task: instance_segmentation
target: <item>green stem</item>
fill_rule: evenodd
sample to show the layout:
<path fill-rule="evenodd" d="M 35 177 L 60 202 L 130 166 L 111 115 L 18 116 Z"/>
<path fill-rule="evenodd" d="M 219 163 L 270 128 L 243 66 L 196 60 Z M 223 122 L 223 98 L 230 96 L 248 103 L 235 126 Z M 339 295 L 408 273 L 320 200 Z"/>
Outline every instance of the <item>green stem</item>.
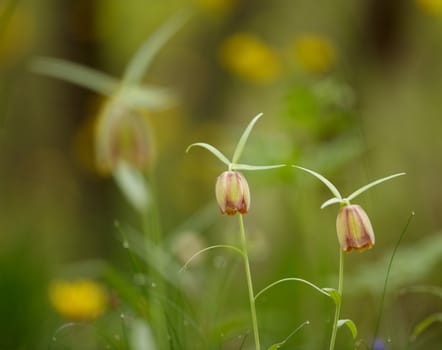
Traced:
<path fill-rule="evenodd" d="M 167 287 L 163 278 L 159 272 L 162 269 L 149 268 L 148 273 L 150 274 L 152 283 L 148 289 L 152 322 L 152 325 L 155 331 L 157 337 L 156 341 L 159 348 L 167 350 L 171 348 L 168 339 L 168 330 L 166 310 L 162 300 L 159 296 L 162 296 L 167 299 L 168 295 Z M 151 242 L 155 248 L 162 248 L 162 236 L 160 222 L 159 212 L 154 191 L 152 185 L 152 196 L 149 211 L 143 213 L 141 218 L 146 241 Z M 149 183 L 155 183 L 151 175 Z"/>
<path fill-rule="evenodd" d="M 247 245 L 244 226 L 243 218 L 241 214 L 238 214 L 239 220 L 241 240 L 243 254 L 245 271 L 246 275 L 251 313 L 253 331 L 255 342 L 255 346 L 256 350 L 260 350 L 261 349 L 260 345 L 258 325 L 256 313 L 254 293 L 248 255 Z"/>
<path fill-rule="evenodd" d="M 330 343 L 329 350 L 333 350 L 335 345 L 336 338 L 338 326 L 338 323 L 340 315 L 340 310 L 342 302 L 343 284 L 344 261 L 344 252 L 340 247 L 339 266 L 338 288 L 338 292 L 340 297 L 336 302 L 335 314 Z"/>

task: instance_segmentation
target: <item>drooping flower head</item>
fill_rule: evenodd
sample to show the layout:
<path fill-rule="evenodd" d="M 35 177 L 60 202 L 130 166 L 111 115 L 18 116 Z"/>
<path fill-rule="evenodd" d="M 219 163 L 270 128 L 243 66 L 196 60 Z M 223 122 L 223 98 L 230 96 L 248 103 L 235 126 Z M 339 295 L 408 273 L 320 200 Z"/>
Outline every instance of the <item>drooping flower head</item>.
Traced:
<path fill-rule="evenodd" d="M 109 100 L 103 107 L 97 122 L 96 129 L 95 145 L 97 166 L 104 173 L 113 173 L 119 162 L 125 162 L 133 167 L 142 171 L 148 169 L 152 164 L 154 155 L 152 137 L 146 118 L 140 111 L 130 107 L 117 100 Z"/>
<path fill-rule="evenodd" d="M 216 198 L 222 214 L 233 215 L 238 212 L 244 214 L 248 212 L 250 205 L 250 190 L 247 181 L 242 173 L 235 171 L 225 171 L 217 178 L 216 185 Z"/>
<path fill-rule="evenodd" d="M 371 248 L 375 243 L 375 238 L 372 226 L 366 213 L 361 206 L 354 204 L 350 205 L 346 205 L 341 207 L 338 214 L 336 224 L 337 234 L 340 246 L 345 252 L 349 252 L 352 250 L 362 251 Z"/>
<path fill-rule="evenodd" d="M 341 206 L 337 216 L 336 225 L 337 235 L 340 247 L 347 253 L 353 250 L 360 251 L 371 248 L 375 243 L 375 238 L 373 228 L 366 212 L 358 205 L 349 202 L 370 188 L 381 183 L 399 176 L 405 175 L 405 173 L 399 173 L 383 178 L 374 181 L 362 187 L 355 191 L 347 197 L 343 198 L 338 190 L 330 181 L 320 174 L 312 170 L 297 166 L 293 166 L 313 175 L 326 185 L 335 196 L 322 204 L 321 209 L 332 204 L 340 204 Z"/>
<path fill-rule="evenodd" d="M 262 113 L 252 119 L 243 133 L 236 147 L 231 161 L 215 147 L 209 144 L 200 142 L 192 144 L 188 147 L 186 152 L 190 150 L 192 147 L 197 146 L 207 149 L 225 164 L 228 166 L 228 170 L 222 173 L 217 179 L 215 189 L 216 197 L 220 210 L 222 214 L 233 215 L 237 213 L 244 214 L 248 212 L 250 205 L 250 193 L 249 186 L 245 177 L 239 170 L 260 170 L 276 168 L 285 166 L 284 164 L 265 166 L 257 166 L 237 163 L 242 153 L 246 142 L 253 127 L 256 122 L 262 115 Z"/>

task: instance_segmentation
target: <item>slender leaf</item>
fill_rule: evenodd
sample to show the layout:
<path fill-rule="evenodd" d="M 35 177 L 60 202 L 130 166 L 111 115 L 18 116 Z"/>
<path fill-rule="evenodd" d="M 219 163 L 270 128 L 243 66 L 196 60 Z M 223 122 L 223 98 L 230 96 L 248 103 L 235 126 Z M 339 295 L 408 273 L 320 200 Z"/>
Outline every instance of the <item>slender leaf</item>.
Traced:
<path fill-rule="evenodd" d="M 144 213 L 148 208 L 150 204 L 151 199 L 151 195 L 147 184 L 142 173 L 125 162 L 119 162 L 116 169 L 113 174 L 116 181 L 119 187 L 128 201 L 135 209 L 141 213 Z"/>
<path fill-rule="evenodd" d="M 38 57 L 33 60 L 30 67 L 33 72 L 56 78 L 78 85 L 104 95 L 111 96 L 116 92 L 119 87 L 119 83 L 118 80 L 111 76 L 91 68 L 62 59 L 46 57 Z"/>
<path fill-rule="evenodd" d="M 338 322 L 338 328 L 342 327 L 345 324 L 352 334 L 353 338 L 356 339 L 357 335 L 357 328 L 355 324 L 352 320 L 348 319 L 340 319 Z"/>
<path fill-rule="evenodd" d="M 413 341 L 425 330 L 432 325 L 437 322 L 442 322 L 442 312 L 438 312 L 440 313 L 436 313 L 432 314 L 424 319 L 415 326 L 411 335 L 411 340 Z"/>
<path fill-rule="evenodd" d="M 222 154 L 218 149 L 211 145 L 206 143 L 198 142 L 199 143 L 194 143 L 188 146 L 186 150 L 186 154 L 191 148 L 196 146 L 204 148 L 211 152 L 213 154 L 225 164 L 229 166 L 231 164 L 227 157 Z"/>
<path fill-rule="evenodd" d="M 323 288 L 324 291 L 328 293 L 329 297 L 333 300 L 336 305 L 342 304 L 341 303 L 341 296 L 339 292 L 336 289 L 332 288 Z"/>
<path fill-rule="evenodd" d="M 131 347 L 131 349 L 136 350 L 153 350 L 157 349 L 152 331 L 150 327 L 146 321 L 141 319 L 135 319 L 131 322 L 129 340 Z"/>
<path fill-rule="evenodd" d="M 309 325 L 310 323 L 308 320 L 304 322 L 288 335 L 283 341 L 272 345 L 268 350 L 275 350 L 279 349 L 295 334 L 302 328 L 306 325 Z"/>
<path fill-rule="evenodd" d="M 181 15 L 176 16 L 166 23 L 145 41 L 135 54 L 127 66 L 123 79 L 124 85 L 138 85 L 141 81 L 146 70 L 157 53 L 173 35 L 177 32 L 187 19 L 188 15 L 181 14 Z"/>
<path fill-rule="evenodd" d="M 322 209 L 328 206 L 333 204 L 340 203 L 343 201 L 338 198 L 334 197 L 326 201 L 322 204 L 320 208 Z"/>
<path fill-rule="evenodd" d="M 181 271 L 185 270 L 190 263 L 192 261 L 198 256 L 205 252 L 206 252 L 213 249 L 222 248 L 226 248 L 234 251 L 238 253 L 243 256 L 244 256 L 244 254 L 242 250 L 234 246 L 230 245 L 212 245 L 214 246 L 210 246 L 199 251 L 192 255 L 186 262 L 180 270 Z"/>
<path fill-rule="evenodd" d="M 175 97 L 170 90 L 164 88 L 160 88 L 152 86 L 144 86 L 124 86 L 118 93 L 118 98 L 121 99 L 128 104 L 132 106 L 141 108 L 145 108 L 149 110 L 160 110 L 171 107 L 176 101 Z"/>
<path fill-rule="evenodd" d="M 254 296 L 255 301 L 265 292 L 277 285 L 284 282 L 293 281 L 300 282 L 308 285 L 315 289 L 319 292 L 329 297 L 331 297 L 329 293 L 323 289 L 322 289 L 314 284 L 306 280 L 298 278 L 285 278 L 274 282 L 270 284 L 264 288 Z"/>
<path fill-rule="evenodd" d="M 263 166 L 259 166 L 243 164 L 233 164 L 232 166 L 232 170 L 248 170 L 252 171 L 257 170 L 262 170 L 273 169 L 283 167 L 287 165 L 283 164 L 273 165 Z"/>
<path fill-rule="evenodd" d="M 431 294 L 438 297 L 442 298 L 442 287 L 426 285 L 423 285 L 419 286 L 412 286 L 404 288 L 399 292 L 404 293 L 420 293 Z"/>
<path fill-rule="evenodd" d="M 312 170 L 302 167 L 294 165 L 292 166 L 294 167 L 303 170 L 311 174 L 316 177 L 327 186 L 334 196 L 339 199 L 342 200 L 342 196 L 341 195 L 337 189 L 330 181 L 320 174 Z"/>
<path fill-rule="evenodd" d="M 399 173 L 383 178 L 379 179 L 368 184 L 362 187 L 351 194 L 346 198 L 349 202 L 350 201 L 355 198 L 359 195 L 368 190 L 368 189 L 381 183 L 389 180 L 399 176 L 405 175 L 407 173 Z"/>
<path fill-rule="evenodd" d="M 233 164 L 237 163 L 243 151 L 244 147 L 251 132 L 255 124 L 258 120 L 263 114 L 264 113 L 260 113 L 252 119 L 250 123 L 248 125 L 240 138 L 240 139 L 236 147 L 232 158 L 232 162 Z"/>

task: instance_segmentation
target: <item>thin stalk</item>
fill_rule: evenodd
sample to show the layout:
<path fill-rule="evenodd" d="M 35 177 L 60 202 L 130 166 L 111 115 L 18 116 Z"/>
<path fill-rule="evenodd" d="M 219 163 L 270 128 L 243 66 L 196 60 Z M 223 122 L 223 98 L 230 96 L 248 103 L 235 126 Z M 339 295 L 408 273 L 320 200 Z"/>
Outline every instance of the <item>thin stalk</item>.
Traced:
<path fill-rule="evenodd" d="M 333 350 L 335 345 L 336 338 L 338 326 L 338 323 L 340 315 L 340 310 L 342 302 L 343 284 L 344 261 L 344 251 L 341 249 L 339 249 L 340 253 L 339 260 L 339 267 L 338 288 L 338 292 L 340 297 L 336 302 L 334 321 L 332 331 L 330 343 L 329 350 Z"/>
<path fill-rule="evenodd" d="M 378 335 L 382 316 L 387 288 L 388 282 L 393 261 L 400 244 L 409 226 L 409 225 L 415 214 L 416 213 L 412 212 L 409 217 L 404 227 L 394 248 L 388 264 L 381 297 L 378 315 L 375 326 L 373 342 L 376 340 Z"/>
<path fill-rule="evenodd" d="M 251 274 L 249 261 L 248 254 L 246 238 L 245 233 L 243 218 L 241 214 L 238 214 L 239 220 L 240 231 L 243 256 L 245 270 L 248 289 L 249 299 L 251 311 L 252 324 L 256 350 L 260 350 L 261 349 L 260 345 L 258 324 L 257 320 L 255 302 L 253 287 Z"/>

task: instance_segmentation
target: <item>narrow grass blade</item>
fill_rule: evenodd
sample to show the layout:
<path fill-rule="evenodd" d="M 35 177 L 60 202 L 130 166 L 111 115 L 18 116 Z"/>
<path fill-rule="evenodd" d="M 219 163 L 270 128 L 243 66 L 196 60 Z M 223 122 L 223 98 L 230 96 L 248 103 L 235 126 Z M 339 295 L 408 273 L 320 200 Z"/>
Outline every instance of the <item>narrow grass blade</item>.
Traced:
<path fill-rule="evenodd" d="M 356 339 L 357 335 L 357 328 L 355 324 L 352 320 L 348 319 L 340 319 L 338 322 L 338 328 L 342 327 L 345 324 L 350 331 L 354 339 Z"/>
<path fill-rule="evenodd" d="M 228 245 L 212 245 L 214 246 L 210 246 L 199 251 L 192 255 L 186 262 L 180 270 L 181 271 L 185 270 L 190 263 L 192 261 L 197 257 L 203 253 L 204 253 L 210 250 L 220 248 L 224 248 L 232 250 L 238 253 L 242 256 L 244 256 L 244 254 L 242 250 L 234 246 Z"/>
<path fill-rule="evenodd" d="M 232 159 L 232 163 L 235 164 L 239 159 L 243 151 L 244 147 L 251 132 L 255 124 L 258 120 L 258 119 L 262 117 L 263 113 L 259 114 L 253 118 L 246 128 L 241 137 L 235 149 Z"/>
<path fill-rule="evenodd" d="M 186 154 L 191 148 L 196 146 L 204 148 L 211 152 L 213 154 L 225 164 L 228 166 L 231 164 L 227 157 L 222 154 L 218 149 L 211 145 L 210 144 L 198 142 L 199 143 L 194 143 L 188 146 L 186 150 Z"/>
<path fill-rule="evenodd" d="M 284 164 L 273 165 L 263 166 L 258 166 L 243 164 L 233 164 L 232 169 L 233 170 L 248 170 L 252 171 L 259 170 L 263 170 L 279 168 L 287 166 Z"/>
<path fill-rule="evenodd" d="M 268 350 L 275 350 L 279 349 L 295 334 L 302 328 L 306 325 L 309 325 L 310 323 L 309 321 L 305 321 L 299 326 L 283 340 L 284 341 L 272 345 Z"/>
<path fill-rule="evenodd" d="M 113 95 L 117 91 L 119 84 L 118 80 L 106 74 L 88 67 L 61 59 L 46 57 L 39 57 L 32 60 L 30 68 L 33 72 L 60 79 L 83 87 L 104 95 L 109 96 Z"/>
<path fill-rule="evenodd" d="M 415 214 L 414 212 L 411 212 L 405 225 L 396 243 L 391 255 L 387 268 L 382 291 L 379 309 L 378 315 L 375 326 L 374 331 L 374 335 L 373 339 L 376 339 L 378 334 L 381 322 L 386 293 L 387 291 L 388 282 L 392 266 L 393 261 L 400 244 L 407 231 L 410 224 Z"/>
<path fill-rule="evenodd" d="M 311 174 L 317 178 L 327 186 L 334 196 L 340 200 L 342 200 L 342 196 L 341 195 L 337 189 L 330 181 L 320 174 L 312 170 L 302 167 L 294 165 L 292 166 L 307 172 Z"/>
<path fill-rule="evenodd" d="M 411 341 L 415 341 L 418 336 L 425 330 L 433 324 L 437 322 L 441 322 L 442 324 L 442 312 L 438 313 L 436 313 L 432 314 L 424 319 L 415 326 L 412 333 L 410 338 Z"/>
<path fill-rule="evenodd" d="M 404 288 L 400 291 L 401 294 L 408 293 L 422 293 L 429 294 L 442 298 L 442 287 L 434 286 L 429 286 L 424 285 L 420 286 L 412 286 Z"/>
<path fill-rule="evenodd" d="M 327 297 L 331 297 L 329 293 L 323 289 L 322 289 L 314 284 L 306 280 L 298 278 L 285 278 L 276 281 L 270 284 L 257 293 L 254 297 L 255 301 L 264 293 L 275 286 L 281 283 L 286 282 L 292 281 L 299 282 L 306 284 L 315 289 L 322 294 L 326 295 Z"/>
<path fill-rule="evenodd" d="M 124 85 L 138 85 L 142 80 L 146 70 L 149 66 L 157 53 L 165 44 L 181 27 L 188 18 L 190 16 L 183 14 L 176 16 L 167 22 L 158 30 L 145 41 L 135 54 L 127 66 L 123 79 Z"/>
<path fill-rule="evenodd" d="M 369 189 L 370 188 L 377 185 L 381 183 L 389 180 L 399 176 L 405 175 L 407 173 L 399 173 L 383 178 L 379 179 L 368 184 L 362 187 L 351 194 L 346 198 L 349 202 L 350 201 Z"/>

